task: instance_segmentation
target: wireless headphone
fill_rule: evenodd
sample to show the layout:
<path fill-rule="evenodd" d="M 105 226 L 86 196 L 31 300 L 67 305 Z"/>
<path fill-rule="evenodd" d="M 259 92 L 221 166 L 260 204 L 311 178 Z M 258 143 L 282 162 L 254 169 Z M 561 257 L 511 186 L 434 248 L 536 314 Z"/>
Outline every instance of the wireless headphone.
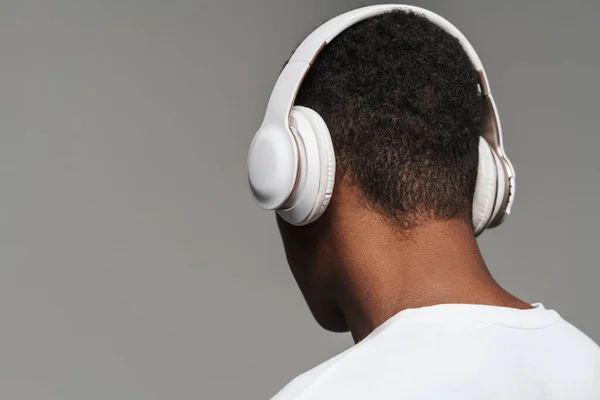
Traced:
<path fill-rule="evenodd" d="M 478 55 L 462 33 L 448 21 L 431 11 L 409 5 L 376 5 L 353 10 L 338 16 L 326 22 L 309 35 L 296 50 L 279 76 L 271 95 L 263 122 L 251 143 L 248 156 L 248 176 L 251 189 L 256 202 L 264 209 L 275 210 L 284 220 L 294 225 L 305 225 L 314 221 L 325 211 L 333 192 L 335 175 L 335 156 L 331 138 L 326 124 L 318 113 L 306 107 L 293 106 L 300 85 L 312 64 L 322 49 L 344 30 L 362 20 L 394 10 L 412 12 L 426 18 L 459 40 L 480 77 L 479 89 L 482 100 L 483 119 L 479 150 L 479 160 L 477 180 L 473 203 L 473 229 L 477 236 L 485 229 L 498 226 L 510 212 L 515 192 L 515 172 L 504 151 L 500 121 L 489 87 L 488 79 Z"/>

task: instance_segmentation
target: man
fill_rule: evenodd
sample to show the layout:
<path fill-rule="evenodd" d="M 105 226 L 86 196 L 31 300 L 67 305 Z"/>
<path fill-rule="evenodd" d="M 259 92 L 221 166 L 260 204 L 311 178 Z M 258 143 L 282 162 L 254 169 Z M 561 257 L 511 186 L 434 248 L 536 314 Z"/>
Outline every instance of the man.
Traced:
<path fill-rule="evenodd" d="M 482 118 L 477 73 L 458 40 L 422 16 L 396 10 L 361 21 L 342 32 L 318 55 L 300 88 L 295 104 L 315 110 L 327 124 L 336 154 L 335 190 L 324 214 L 313 223 L 296 227 L 277 217 L 289 265 L 316 320 L 325 329 L 337 332 L 350 331 L 357 345 L 290 382 L 274 399 L 600 399 L 600 347 L 553 311 L 540 304 L 531 305 L 504 290 L 489 273 L 476 242 L 472 224 L 472 206 L 478 170 L 478 147 Z"/>

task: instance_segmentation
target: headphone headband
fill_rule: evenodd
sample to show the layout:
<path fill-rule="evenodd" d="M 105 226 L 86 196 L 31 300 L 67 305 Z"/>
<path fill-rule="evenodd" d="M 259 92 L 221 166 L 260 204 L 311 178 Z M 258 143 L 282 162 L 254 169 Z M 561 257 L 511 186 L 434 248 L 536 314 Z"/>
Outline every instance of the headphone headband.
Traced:
<path fill-rule="evenodd" d="M 398 10 L 414 13 L 426 18 L 440 28 L 459 40 L 474 67 L 480 74 L 482 94 L 487 97 L 489 85 L 487 77 L 481 61 L 474 49 L 465 36 L 451 23 L 439 15 L 425 9 L 409 5 L 391 4 L 364 7 L 353 10 L 340 15 L 324 23 L 303 40 L 291 57 L 281 74 L 274 88 L 267 107 L 267 111 L 264 122 L 283 122 L 280 118 L 286 118 L 285 123 L 289 123 L 288 117 L 300 85 L 309 68 L 323 48 L 342 32 L 351 26 L 366 19 L 388 12 Z"/>
<path fill-rule="evenodd" d="M 409 5 L 393 4 L 384 4 L 365 7 L 349 11 L 331 19 L 323 24 L 310 34 L 298 47 L 292 56 L 289 61 L 294 62 L 301 61 L 311 64 L 324 46 L 328 44 L 338 35 L 349 27 L 363 20 L 385 13 L 392 11 L 402 11 L 411 12 L 424 17 L 460 41 L 466 52 L 474 65 L 476 70 L 483 70 L 482 64 L 474 49 L 463 34 L 453 25 L 448 21 L 439 15 L 425 9 Z"/>

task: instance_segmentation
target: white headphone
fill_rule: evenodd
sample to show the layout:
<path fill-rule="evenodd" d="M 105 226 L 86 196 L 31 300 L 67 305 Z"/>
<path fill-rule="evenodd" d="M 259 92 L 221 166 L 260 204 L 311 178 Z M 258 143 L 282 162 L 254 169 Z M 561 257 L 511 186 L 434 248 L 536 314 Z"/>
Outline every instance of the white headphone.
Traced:
<path fill-rule="evenodd" d="M 515 192 L 515 172 L 504 151 L 500 121 L 483 66 L 475 51 L 464 35 L 448 21 L 431 11 L 409 5 L 376 5 L 353 10 L 338 16 L 326 22 L 309 35 L 296 50 L 279 76 L 271 95 L 263 122 L 251 143 L 248 158 L 248 174 L 250 186 L 256 202 L 264 209 L 275 210 L 285 220 L 294 225 L 304 225 L 315 221 L 325 210 L 333 193 L 335 174 L 335 155 L 329 131 L 322 117 L 315 111 L 305 107 L 293 106 L 300 85 L 320 51 L 340 33 L 359 21 L 394 10 L 401 10 L 423 16 L 459 40 L 480 77 L 479 87 L 483 105 L 483 119 L 479 150 L 479 166 L 473 205 L 473 226 L 476 236 L 485 229 L 498 226 L 510 212 Z"/>

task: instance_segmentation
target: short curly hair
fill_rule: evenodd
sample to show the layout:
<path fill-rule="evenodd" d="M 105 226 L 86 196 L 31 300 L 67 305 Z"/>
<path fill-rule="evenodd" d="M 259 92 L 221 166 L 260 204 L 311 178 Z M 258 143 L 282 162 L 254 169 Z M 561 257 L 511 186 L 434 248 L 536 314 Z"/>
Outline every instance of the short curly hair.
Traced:
<path fill-rule="evenodd" d="M 481 101 L 478 89 L 478 75 L 459 41 L 429 20 L 412 12 L 392 11 L 357 23 L 340 34 L 320 53 L 301 85 L 295 104 L 311 108 L 322 116 L 330 130 L 336 155 L 338 181 L 344 177 L 361 190 L 368 205 L 374 207 L 400 227 L 410 228 L 423 218 L 443 220 L 456 219 L 471 221 L 473 195 L 476 183 L 481 116 Z"/>

